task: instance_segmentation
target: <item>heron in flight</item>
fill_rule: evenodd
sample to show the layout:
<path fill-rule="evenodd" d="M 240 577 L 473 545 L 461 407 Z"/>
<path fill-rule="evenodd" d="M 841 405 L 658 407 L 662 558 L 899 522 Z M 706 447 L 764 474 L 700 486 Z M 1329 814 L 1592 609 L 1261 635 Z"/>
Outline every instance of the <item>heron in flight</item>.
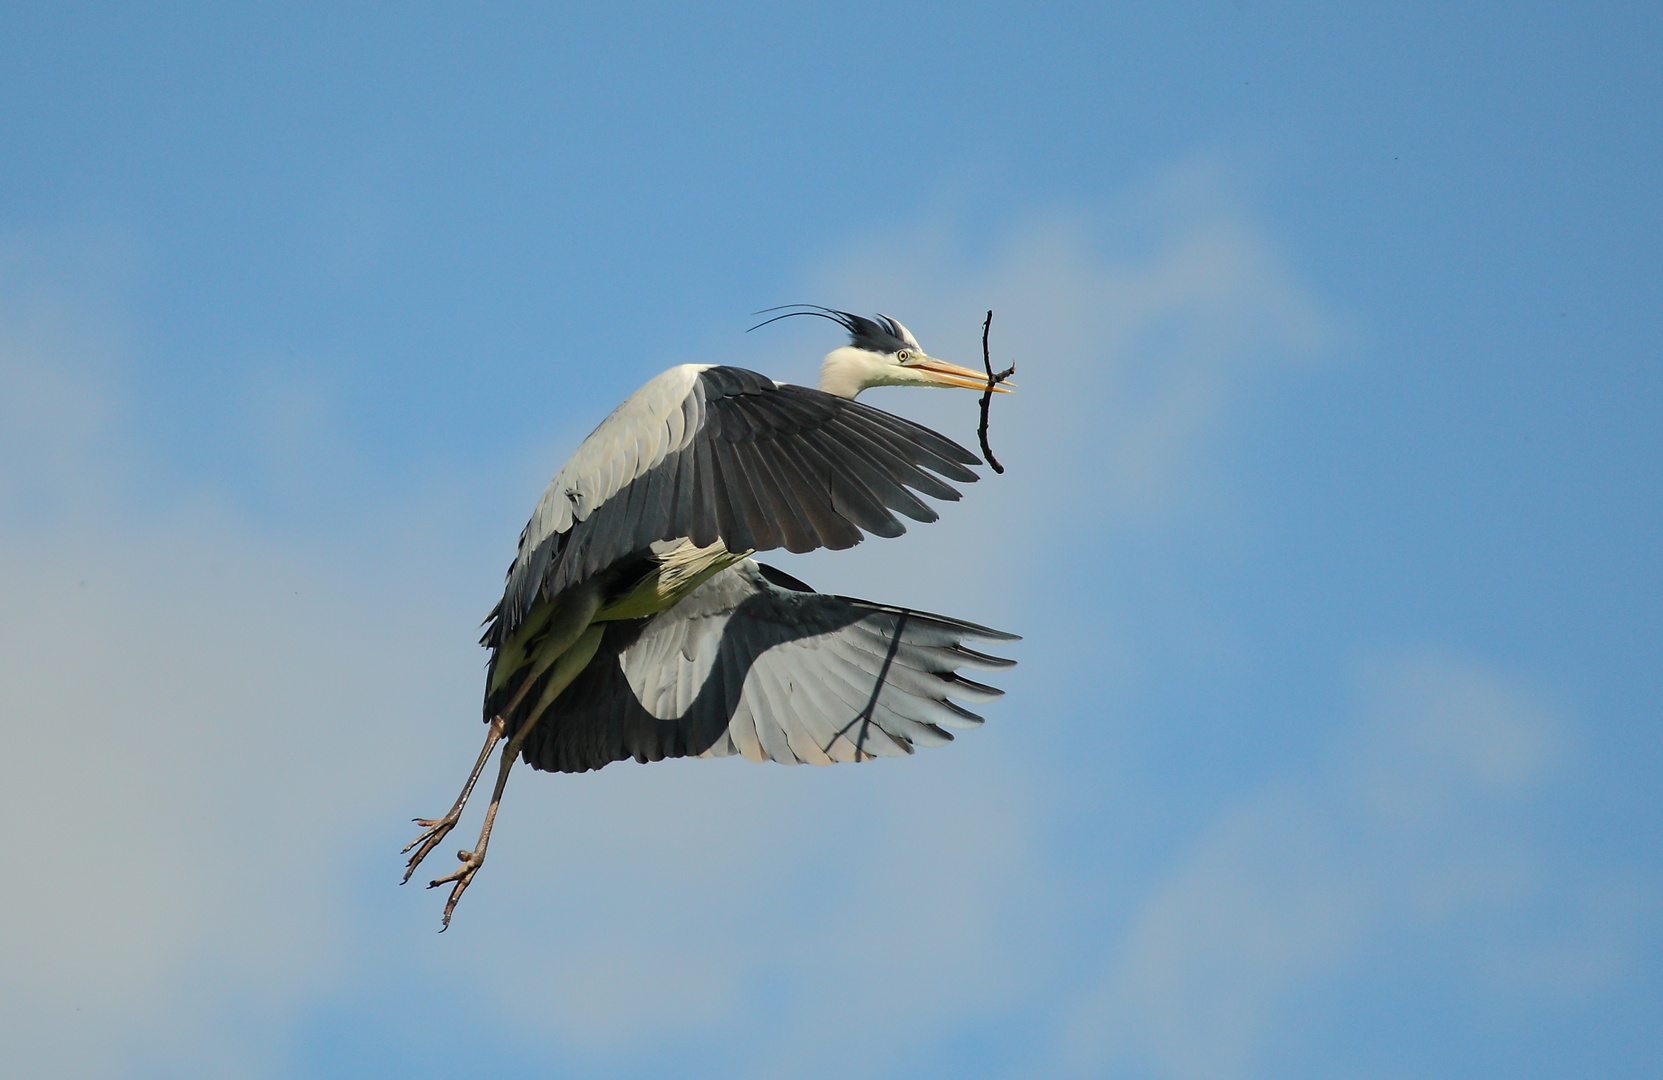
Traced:
<path fill-rule="evenodd" d="M 893 385 L 988 389 L 984 375 L 929 356 L 897 320 L 804 306 L 774 318 L 814 314 L 840 323 L 851 340 L 825 356 L 817 389 L 789 385 L 737 367 L 687 363 L 663 372 L 636 391 L 589 435 L 551 481 L 521 535 L 502 598 L 488 617 L 482 643 L 491 650 L 484 698 L 485 744 L 454 806 L 440 819 L 420 819 L 404 881 L 454 827 L 496 744 L 505 740 L 493 795 L 475 848 L 458 852 L 460 865 L 428 886 L 452 885 L 443 926 L 481 866 L 510 770 L 521 756 L 533 769 L 579 773 L 625 759 L 731 755 L 789 763 L 861 761 L 951 741 L 949 729 L 975 727 L 982 719 L 957 702 L 989 702 L 1003 692 L 956 674 L 958 669 L 1003 670 L 1014 663 L 967 648 L 965 641 L 1012 641 L 1015 636 L 952 618 L 816 592 L 801 581 L 748 557 L 759 551 L 851 548 L 867 533 L 890 538 L 905 531 L 894 512 L 927 523 L 939 515 L 917 495 L 958 500 L 947 480 L 974 482 L 976 455 L 930 429 L 853 400 L 867 387 Z"/>

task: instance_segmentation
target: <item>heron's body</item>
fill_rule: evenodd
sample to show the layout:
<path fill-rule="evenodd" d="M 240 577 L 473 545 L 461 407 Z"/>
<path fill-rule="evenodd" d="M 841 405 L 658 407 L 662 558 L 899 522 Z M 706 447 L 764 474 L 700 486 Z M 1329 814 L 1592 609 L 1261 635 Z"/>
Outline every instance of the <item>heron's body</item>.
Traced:
<path fill-rule="evenodd" d="M 598 426 L 556 474 L 525 527 L 499 603 L 490 615 L 482 642 L 492 650 L 483 707 L 490 734 L 474 774 L 450 814 L 427 824 L 405 877 L 451 829 L 496 739 L 509 739 L 481 842 L 457 871 L 433 883 L 456 882 L 445 920 L 480 864 L 503 786 L 517 754 L 538 769 L 582 772 L 619 760 L 732 754 L 787 763 L 857 761 L 951 740 L 946 728 L 974 726 L 981 718 L 947 699 L 985 702 L 1001 692 L 955 675 L 957 667 L 998 669 L 1010 663 L 966 649 L 964 640 L 1010 640 L 1012 636 L 958 620 L 821 594 L 748 558 L 757 551 L 851 547 L 867 533 L 889 537 L 905 531 L 895 512 L 925 523 L 939 516 L 918 495 L 955 501 L 960 493 L 945 481 L 974 482 L 975 455 L 932 430 L 852 400 L 865 385 L 908 381 L 979 387 L 979 375 L 927 357 L 901 324 L 833 313 L 856 336 L 888 333 L 889 355 L 847 346 L 826 357 L 820 391 L 781 383 L 740 368 L 686 363 L 645 383 Z"/>

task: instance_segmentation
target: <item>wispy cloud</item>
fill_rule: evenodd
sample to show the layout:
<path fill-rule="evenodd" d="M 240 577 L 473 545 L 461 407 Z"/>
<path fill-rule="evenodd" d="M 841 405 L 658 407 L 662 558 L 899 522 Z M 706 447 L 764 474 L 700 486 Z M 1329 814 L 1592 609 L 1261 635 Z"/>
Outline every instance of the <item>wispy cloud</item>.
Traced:
<path fill-rule="evenodd" d="M 1214 165 L 1199 162 L 1174 170 L 1104 210 L 1035 214 L 997 239 L 970 244 L 962 231 L 944 226 L 857 242 L 817 275 L 812 287 L 838 304 L 889 311 L 926 333 L 925 347 L 980 367 L 979 325 L 984 308 L 997 310 L 991 341 L 996 361 L 1018 360 L 1020 396 L 1000 401 L 995 420 L 1011 464 L 1029 488 L 1059 475 L 1091 477 L 1094 510 L 1132 517 L 1161 513 L 1195 493 L 1197 454 L 1215 437 L 1231 391 L 1258 375 L 1309 363 L 1346 339 L 1343 323 L 1294 278 L 1271 241 L 1232 200 L 1225 174 Z M 936 395 L 924 406 L 908 397 L 908 413 L 925 406 L 956 418 L 959 431 L 975 410 Z"/>
<path fill-rule="evenodd" d="M 1285 1022 L 1291 1001 L 1370 953 L 1438 949 L 1441 970 L 1489 992 L 1502 972 L 1523 964 L 1537 970 L 1539 989 L 1577 993 L 1588 981 L 1617 974 L 1610 926 L 1578 925 L 1554 947 L 1555 961 L 1576 955 L 1555 978 L 1537 958 L 1536 943 L 1555 935 L 1538 928 L 1516 938 L 1493 929 L 1538 921 L 1556 903 L 1633 906 L 1635 883 L 1586 879 L 1568 887 L 1555 853 L 1534 840 L 1524 812 L 1550 782 L 1569 727 L 1512 680 L 1474 664 L 1435 653 L 1375 662 L 1362 679 L 1360 716 L 1345 747 L 1319 774 L 1269 787 L 1223 815 L 1154 885 L 1099 982 L 1074 1013 L 1065 1060 L 1076 1074 L 1113 1075 L 1128 1067 L 1179 1080 L 1220 1080 L 1265 1074 L 1263 1054 Z"/>
<path fill-rule="evenodd" d="M 863 545 L 852 552 L 804 557 L 803 577 L 818 586 L 863 594 L 889 587 L 895 599 L 926 606 L 950 603 L 966 580 L 976 579 L 981 619 L 1023 619 L 1045 595 L 1050 619 L 1073 617 L 1070 600 L 1097 596 L 1096 583 L 1056 595 L 1058 559 L 1082 558 L 1081 571 L 1102 564 L 1118 533 L 1188 527 L 1195 520 L 1228 521 L 1237 510 L 1216 464 L 1232 419 L 1231 399 L 1246 389 L 1309 367 L 1344 344 L 1352 332 L 1297 280 L 1266 235 L 1231 198 L 1223 170 L 1202 162 L 1170 172 L 1105 209 L 1039 212 L 987 239 L 971 239 L 954 223 L 859 238 L 808 275 L 801 296 L 850 309 L 884 311 L 906 321 L 931 353 L 979 368 L 981 314 L 995 309 L 991 346 L 997 365 L 1017 361 L 1019 393 L 993 403 L 990 441 L 1009 472 L 987 477 L 944 513 L 945 528 L 915 528 L 900 542 Z M 977 398 L 964 391 L 873 390 L 870 399 L 976 446 Z M 823 329 L 775 323 L 754 346 L 761 370 L 778 370 L 768 353 L 783 346 L 817 357 L 830 343 Z M 791 364 L 800 379 L 812 368 L 799 360 Z M 998 574 L 987 572 L 996 551 Z"/>
<path fill-rule="evenodd" d="M 148 506 L 126 487 L 143 457 L 122 426 L 121 320 L 115 306 L 71 271 L 49 273 L 34 246 L 9 253 L 0 328 L 0 475 L 7 479 L 0 510 L 0 659 L 0 804 L 19 878 L 0 921 L 1 1035 L 18 1075 L 115 1075 L 145 1060 L 246 1071 L 279 1029 L 273 1018 L 230 1033 L 217 1025 L 233 1001 L 276 1011 L 329 980 L 345 927 L 340 884 L 362 831 L 417 767 L 395 734 L 399 718 L 471 707 L 472 656 L 445 653 L 434 593 L 408 587 L 435 575 L 401 566 L 423 543 L 365 558 L 349 538 L 326 552 L 263 536 L 197 497 Z"/>
<path fill-rule="evenodd" d="M 88 480 L 99 467 L 98 456 L 109 449 L 105 437 L 113 417 L 116 389 L 111 383 L 111 362 L 121 348 L 120 320 L 112 309 L 110 287 L 122 258 L 121 245 L 111 239 L 89 235 L 64 237 L 52 248 L 31 239 L 0 240 L 0 465 L 0 513 L 11 527 L 63 514 L 67 500 L 88 496 Z"/>

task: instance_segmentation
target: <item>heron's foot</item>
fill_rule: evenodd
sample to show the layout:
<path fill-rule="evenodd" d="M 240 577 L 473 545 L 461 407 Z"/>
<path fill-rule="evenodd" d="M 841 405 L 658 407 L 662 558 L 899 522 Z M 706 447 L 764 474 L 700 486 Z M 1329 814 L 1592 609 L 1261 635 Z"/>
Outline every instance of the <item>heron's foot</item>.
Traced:
<path fill-rule="evenodd" d="M 414 819 L 415 823 L 423 827 L 424 831 L 414 840 L 403 849 L 401 853 L 407 853 L 416 848 L 407 864 L 407 868 L 401 883 L 408 882 L 414 871 L 425 858 L 448 834 L 455 826 L 460 818 L 458 813 L 454 808 L 451 813 L 439 819 Z"/>
<path fill-rule="evenodd" d="M 479 849 L 472 851 L 464 850 L 457 852 L 462 864 L 451 873 L 430 882 L 428 888 L 435 888 L 445 884 L 455 883 L 443 913 L 441 932 L 448 927 L 453 912 L 464 892 L 471 883 L 484 861 L 483 842 Z"/>

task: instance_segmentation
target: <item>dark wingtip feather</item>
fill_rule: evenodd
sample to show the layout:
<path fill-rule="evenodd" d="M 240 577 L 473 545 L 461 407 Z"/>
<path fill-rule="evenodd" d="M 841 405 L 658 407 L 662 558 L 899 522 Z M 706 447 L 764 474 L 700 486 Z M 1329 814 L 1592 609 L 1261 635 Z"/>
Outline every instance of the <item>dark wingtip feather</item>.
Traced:
<path fill-rule="evenodd" d="M 1007 658 L 993 656 L 970 648 L 961 644 L 955 648 L 957 652 L 970 658 L 979 670 L 987 670 L 994 671 L 1007 670 L 1017 665 L 1017 661 Z M 1013 635 L 1011 640 L 1021 640 Z"/>
<path fill-rule="evenodd" d="M 985 696 L 990 700 L 999 698 L 1004 696 L 1006 692 L 1002 689 L 978 682 L 955 672 L 950 673 L 951 678 L 947 679 L 953 686 L 966 688 L 970 691 Z M 952 688 L 947 691 L 950 696 L 955 692 Z"/>

